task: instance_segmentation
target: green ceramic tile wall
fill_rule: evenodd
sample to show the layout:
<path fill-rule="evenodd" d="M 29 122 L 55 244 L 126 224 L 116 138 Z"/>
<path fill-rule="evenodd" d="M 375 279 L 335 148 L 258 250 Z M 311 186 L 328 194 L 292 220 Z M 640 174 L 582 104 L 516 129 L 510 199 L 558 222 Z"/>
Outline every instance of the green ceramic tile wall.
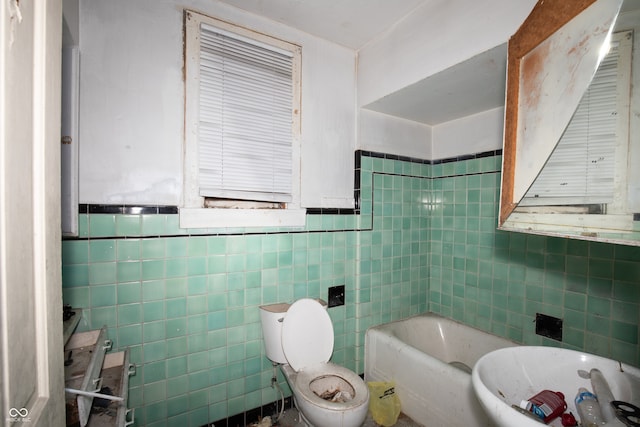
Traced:
<path fill-rule="evenodd" d="M 347 305 L 330 309 L 336 337 L 333 361 L 362 373 L 365 330 L 371 326 L 430 310 L 525 344 L 563 345 L 640 365 L 640 248 L 495 231 L 499 191 L 500 156 L 431 165 L 363 156 L 361 160 L 361 215 L 309 215 L 306 229 L 291 234 L 281 230 L 250 230 L 224 230 L 238 235 L 218 234 L 220 230 L 179 230 L 177 215 L 80 215 L 81 239 L 63 241 L 63 289 L 65 303 L 85 308 L 81 330 L 107 325 L 115 348 L 129 347 L 139 372 L 131 379 L 130 405 L 136 408 L 137 425 L 161 426 L 182 425 L 198 426 L 273 402 L 280 396 L 269 386 L 273 368 L 264 355 L 258 305 L 309 297 L 327 298 L 327 288 L 345 283 Z M 564 335 L 562 344 L 534 334 L 536 311 L 564 318 Z M 289 392 L 282 376 L 279 383 Z"/>

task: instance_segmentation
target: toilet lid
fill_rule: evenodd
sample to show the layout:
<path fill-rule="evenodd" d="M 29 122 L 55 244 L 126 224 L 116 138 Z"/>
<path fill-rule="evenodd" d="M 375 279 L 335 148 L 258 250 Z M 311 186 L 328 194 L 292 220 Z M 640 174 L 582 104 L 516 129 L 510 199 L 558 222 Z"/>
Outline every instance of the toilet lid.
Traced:
<path fill-rule="evenodd" d="M 293 303 L 287 311 L 283 321 L 282 330 L 282 346 L 284 354 L 290 366 L 296 371 L 315 365 L 328 362 L 333 351 L 334 337 L 332 322 L 327 311 L 318 301 L 311 299 L 302 299 Z"/>

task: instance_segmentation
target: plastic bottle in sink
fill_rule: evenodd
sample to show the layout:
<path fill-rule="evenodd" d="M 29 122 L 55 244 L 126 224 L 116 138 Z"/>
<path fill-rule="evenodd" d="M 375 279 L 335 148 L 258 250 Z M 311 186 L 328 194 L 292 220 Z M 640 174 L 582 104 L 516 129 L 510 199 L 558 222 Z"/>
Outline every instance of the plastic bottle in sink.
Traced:
<path fill-rule="evenodd" d="M 596 396 L 585 388 L 580 388 L 575 399 L 576 408 L 579 416 L 582 427 L 595 427 L 604 425 L 605 421 L 602 414 L 601 409 Z"/>

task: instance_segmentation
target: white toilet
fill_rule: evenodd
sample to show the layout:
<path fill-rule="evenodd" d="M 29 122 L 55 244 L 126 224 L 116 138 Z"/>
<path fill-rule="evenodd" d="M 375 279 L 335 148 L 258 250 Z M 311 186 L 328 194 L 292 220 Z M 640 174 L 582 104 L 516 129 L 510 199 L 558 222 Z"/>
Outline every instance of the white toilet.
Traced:
<path fill-rule="evenodd" d="M 295 404 L 300 414 L 301 421 L 311 427 L 360 427 L 364 422 L 368 411 L 369 397 L 368 388 L 362 378 L 348 369 L 329 362 L 333 349 L 334 341 L 333 326 L 324 301 L 304 298 L 291 304 L 283 303 L 261 306 L 260 313 L 266 352 L 266 356 L 273 362 L 281 365 L 282 371 L 292 391 Z"/>

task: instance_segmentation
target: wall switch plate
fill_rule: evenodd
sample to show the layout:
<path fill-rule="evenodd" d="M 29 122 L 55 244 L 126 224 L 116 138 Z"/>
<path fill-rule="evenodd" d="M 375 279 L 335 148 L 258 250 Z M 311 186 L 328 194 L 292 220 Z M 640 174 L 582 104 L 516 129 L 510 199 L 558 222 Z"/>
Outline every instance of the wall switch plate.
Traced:
<path fill-rule="evenodd" d="M 340 285 L 338 286 L 330 287 L 328 290 L 328 308 L 345 305 L 345 285 Z"/>
<path fill-rule="evenodd" d="M 536 313 L 536 317 L 535 321 L 536 325 L 536 334 L 553 339 L 558 341 L 562 341 L 562 336 L 563 320 L 552 316 L 546 315 L 540 313 Z"/>

